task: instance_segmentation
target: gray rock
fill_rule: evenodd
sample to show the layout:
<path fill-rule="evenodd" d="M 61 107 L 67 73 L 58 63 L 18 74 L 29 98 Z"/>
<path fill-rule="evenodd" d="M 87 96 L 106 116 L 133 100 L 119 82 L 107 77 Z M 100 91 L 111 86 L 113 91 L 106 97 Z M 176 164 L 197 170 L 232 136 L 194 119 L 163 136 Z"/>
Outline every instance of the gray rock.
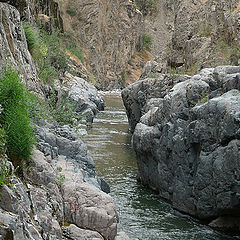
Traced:
<path fill-rule="evenodd" d="M 59 168 L 61 167 L 61 173 L 64 177 L 61 183 L 61 190 L 63 198 L 64 206 L 64 213 L 65 221 L 69 223 L 75 224 L 78 228 L 84 228 L 89 230 L 96 231 L 101 234 L 104 238 L 109 239 L 114 239 L 117 233 L 117 216 L 116 207 L 114 202 L 112 198 L 107 194 L 101 191 L 95 187 L 89 184 L 85 183 L 83 179 L 79 173 L 79 171 L 75 171 L 74 164 L 67 162 L 63 159 L 59 158 L 58 162 L 56 163 L 56 167 Z"/>
<path fill-rule="evenodd" d="M 72 75 L 68 73 L 65 76 L 63 83 L 64 88 L 63 89 L 61 85 L 59 88 L 59 91 L 65 91 L 70 98 L 73 103 L 74 101 L 75 105 L 76 111 L 82 115 L 84 119 L 88 122 L 92 123 L 94 117 L 98 111 L 103 111 L 105 107 L 105 101 L 103 97 L 97 90 L 93 85 L 81 78 Z"/>
<path fill-rule="evenodd" d="M 98 232 L 85 229 L 78 228 L 76 225 L 72 224 L 70 224 L 70 226 L 64 228 L 64 232 L 67 237 L 74 240 L 80 240 L 78 239 L 85 240 L 104 240 L 104 239 Z"/>
<path fill-rule="evenodd" d="M 38 77 L 36 68 L 33 60 L 28 50 L 25 34 L 20 20 L 20 15 L 16 8 L 8 4 L 0 2 L 0 43 L 1 41 L 0 50 L 0 70 L 2 70 L 5 65 L 11 62 L 14 67 L 21 72 L 20 76 L 26 84 L 29 90 L 42 94 L 40 87 L 40 81 Z"/>
<path fill-rule="evenodd" d="M 130 240 L 130 239 L 126 233 L 124 232 L 118 232 L 118 233 L 114 240 Z"/>
<path fill-rule="evenodd" d="M 161 75 L 155 79 L 151 78 L 135 82 L 131 85 L 122 91 L 122 96 L 128 118 L 129 123 L 131 132 L 133 132 L 136 125 L 139 121 L 142 115 L 144 115 L 147 102 L 152 98 L 163 98 L 168 92 L 175 84 L 186 80 L 190 78 L 189 76 L 171 75 Z"/>
<path fill-rule="evenodd" d="M 133 135 L 133 146 L 136 153 L 140 179 L 143 184 L 159 192 L 160 196 L 171 202 L 174 208 L 201 219 L 213 219 L 226 216 L 240 217 L 240 178 L 239 150 L 240 144 L 240 94 L 239 77 L 240 71 L 239 67 L 224 66 L 213 69 L 204 69 L 198 74 L 187 80 L 184 77 L 170 89 L 163 85 L 162 90 L 158 88 L 158 95 L 153 98 L 152 94 L 146 94 L 145 86 L 152 83 L 151 90 L 160 87 L 159 79 L 151 80 L 147 79 L 132 85 L 123 91 L 123 98 L 129 114 L 130 124 L 138 120 Z M 138 105 L 138 119 L 134 113 L 136 101 Z M 137 95 L 138 91 L 145 94 Z M 212 94 L 215 90 L 216 94 Z"/>

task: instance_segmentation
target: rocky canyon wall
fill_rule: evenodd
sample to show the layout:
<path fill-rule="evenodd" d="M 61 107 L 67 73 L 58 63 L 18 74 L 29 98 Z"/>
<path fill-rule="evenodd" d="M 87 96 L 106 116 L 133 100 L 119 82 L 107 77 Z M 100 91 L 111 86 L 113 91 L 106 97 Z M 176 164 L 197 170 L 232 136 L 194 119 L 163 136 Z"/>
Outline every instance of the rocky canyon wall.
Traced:
<path fill-rule="evenodd" d="M 142 15 L 136 8 L 133 2 L 129 0 L 91 0 L 86 2 L 82 0 L 76 1 L 69 0 L 65 2 L 58 0 L 62 13 L 64 24 L 64 31 L 73 33 L 72 34 L 80 41 L 85 53 L 87 65 L 95 77 L 97 86 L 102 89 L 110 89 L 116 87 L 120 87 L 124 85 L 124 73 L 128 62 L 136 51 L 138 48 L 140 50 L 142 29 Z"/>
<path fill-rule="evenodd" d="M 196 0 L 192 1 L 188 0 L 178 0 L 176 1 L 156 1 L 158 11 L 151 16 L 146 16 L 145 27 L 146 31 L 152 35 L 154 44 L 153 49 L 153 53 L 162 64 L 162 69 L 166 72 L 168 68 L 180 69 L 181 71 L 188 70 L 191 74 L 202 67 L 216 66 L 220 64 L 237 64 L 240 57 L 238 49 L 239 44 L 240 10 L 240 0 Z"/>

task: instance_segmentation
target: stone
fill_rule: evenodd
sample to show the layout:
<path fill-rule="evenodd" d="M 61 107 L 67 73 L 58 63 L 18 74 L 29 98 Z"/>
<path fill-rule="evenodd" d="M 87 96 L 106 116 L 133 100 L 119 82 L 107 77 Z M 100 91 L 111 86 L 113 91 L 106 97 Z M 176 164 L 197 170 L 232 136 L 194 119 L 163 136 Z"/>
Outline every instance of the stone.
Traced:
<path fill-rule="evenodd" d="M 157 191 L 159 195 L 169 201 L 175 209 L 201 219 L 211 220 L 220 219 L 212 222 L 211 226 L 219 225 L 224 230 L 225 216 L 232 218 L 233 228 L 239 217 L 240 191 L 239 185 L 240 167 L 239 162 L 240 130 L 239 126 L 240 102 L 240 89 L 239 80 L 240 68 L 232 66 L 221 66 L 213 69 L 204 69 L 192 77 L 179 76 L 180 80 L 174 83 L 174 76 L 169 76 L 169 89 L 165 84 L 160 86 L 164 75 L 153 80 L 148 78 L 135 83 L 123 90 L 122 96 L 130 119 L 130 124 L 134 119 L 132 144 L 136 153 L 140 180 L 143 184 Z M 137 103 L 139 118 L 134 117 L 136 105 L 132 104 Z M 230 224 L 226 224 L 225 228 L 231 228 Z M 144 87 L 151 84 L 150 90 Z M 154 93 L 154 89 L 159 90 Z"/>
<path fill-rule="evenodd" d="M 117 216 L 116 207 L 114 202 L 112 198 L 107 194 L 101 191 L 95 187 L 84 182 L 79 173 L 74 170 L 74 166 L 68 163 L 62 164 L 58 165 L 62 167 L 61 175 L 62 174 L 65 176 L 61 184 L 61 190 L 63 198 L 64 206 L 64 212 L 65 220 L 69 223 L 75 224 L 78 228 L 85 228 L 89 230 L 96 231 L 101 234 L 104 238 L 109 239 L 114 239 L 117 233 Z"/>
<path fill-rule="evenodd" d="M 25 34 L 20 20 L 20 15 L 16 8 L 8 4 L 0 2 L 0 43 L 1 41 L 0 48 L 0 71 L 10 62 L 12 63 L 13 67 L 21 72 L 20 76 L 23 81 L 26 85 L 29 90 L 38 93 L 39 95 L 43 95 L 40 89 L 40 81 L 38 77 L 36 68 L 33 60 L 28 50 Z"/>
<path fill-rule="evenodd" d="M 144 112 L 148 100 L 152 98 L 163 98 L 168 92 L 175 84 L 186 80 L 190 78 L 189 76 L 169 75 L 162 74 L 157 78 L 149 78 L 135 82 L 135 83 L 130 85 L 122 91 L 122 96 L 128 119 L 131 132 L 133 132 L 136 125 L 139 121 Z"/>
<path fill-rule="evenodd" d="M 124 232 L 118 232 L 118 233 L 114 240 L 130 240 L 130 239 L 126 233 Z"/>
<path fill-rule="evenodd" d="M 65 237 L 66 236 L 74 240 L 80 240 L 78 239 L 85 240 L 104 240 L 104 239 L 98 232 L 85 229 L 78 228 L 76 225 L 72 224 L 70 224 L 70 226 L 64 228 Z"/>

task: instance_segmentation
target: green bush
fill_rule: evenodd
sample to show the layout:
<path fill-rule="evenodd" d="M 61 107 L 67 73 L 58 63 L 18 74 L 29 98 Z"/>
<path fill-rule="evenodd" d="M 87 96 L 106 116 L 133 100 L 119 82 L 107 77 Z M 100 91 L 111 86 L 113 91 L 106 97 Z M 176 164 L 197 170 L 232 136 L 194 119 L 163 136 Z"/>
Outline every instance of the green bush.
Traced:
<path fill-rule="evenodd" d="M 76 10 L 69 6 L 68 6 L 66 10 L 66 14 L 67 12 L 70 16 L 74 17 L 72 16 L 76 16 L 77 13 Z"/>
<path fill-rule="evenodd" d="M 32 52 L 37 46 L 38 41 L 35 33 L 32 27 L 30 27 L 32 26 L 24 22 L 22 23 L 26 38 L 28 46 L 29 51 L 32 53 Z"/>
<path fill-rule="evenodd" d="M 77 46 L 77 41 L 76 39 L 72 39 L 67 46 L 67 49 L 74 55 L 84 64 L 84 60 L 85 62 L 84 57 L 82 51 L 82 49 Z"/>
<path fill-rule="evenodd" d="M 142 35 L 142 47 L 148 51 L 151 51 L 152 49 L 152 37 L 149 35 L 145 33 Z"/>
<path fill-rule="evenodd" d="M 71 101 L 69 97 L 61 97 L 60 100 L 54 92 L 50 97 L 48 102 L 49 110 L 50 114 L 53 118 L 55 120 L 59 123 L 63 125 L 66 124 L 73 126 L 75 125 L 75 119 L 80 120 L 81 117 L 77 115 L 77 114 L 75 111 L 75 104 L 72 102 Z"/>
<path fill-rule="evenodd" d="M 62 74 L 68 69 L 68 65 L 67 61 L 68 59 L 65 53 L 65 49 L 66 47 L 64 43 L 60 33 L 54 30 L 50 35 L 43 30 L 39 30 L 35 28 L 29 24 L 23 23 L 24 28 L 29 50 L 38 67 L 39 73 L 39 77 L 42 81 L 44 83 L 52 84 L 56 78 Z"/>
<path fill-rule="evenodd" d="M 0 123 L 6 132 L 7 143 L 6 141 L 7 151 L 8 155 L 12 157 L 17 161 L 28 160 L 31 154 L 32 148 L 35 142 L 35 140 L 28 112 L 28 108 L 27 91 L 23 84 L 20 81 L 17 73 L 9 68 L 0 76 L 0 100 L 3 110 L 0 116 Z"/>

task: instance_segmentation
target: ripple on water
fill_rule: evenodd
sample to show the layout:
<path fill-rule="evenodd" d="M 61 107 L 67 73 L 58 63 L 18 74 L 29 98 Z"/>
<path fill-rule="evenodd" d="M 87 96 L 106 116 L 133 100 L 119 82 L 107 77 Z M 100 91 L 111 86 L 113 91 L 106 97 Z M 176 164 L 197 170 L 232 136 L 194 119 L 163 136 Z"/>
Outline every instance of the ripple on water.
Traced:
<path fill-rule="evenodd" d="M 111 197 L 112 195 L 117 203 L 120 220 L 120 228 L 127 232 L 130 237 L 142 240 L 220 240 L 234 239 L 227 236 L 221 235 L 206 226 L 200 224 L 189 217 L 181 214 L 173 210 L 170 205 L 163 201 L 149 190 L 142 187 L 136 182 L 137 170 L 135 155 L 130 144 L 131 137 L 128 133 L 128 128 L 127 119 L 122 102 L 119 95 L 112 94 L 109 96 L 105 94 L 105 98 L 107 106 L 106 111 L 99 113 L 97 117 L 94 121 L 93 128 L 89 130 L 89 134 L 84 139 L 92 153 L 95 162 L 98 175 L 104 178 L 111 186 Z"/>

